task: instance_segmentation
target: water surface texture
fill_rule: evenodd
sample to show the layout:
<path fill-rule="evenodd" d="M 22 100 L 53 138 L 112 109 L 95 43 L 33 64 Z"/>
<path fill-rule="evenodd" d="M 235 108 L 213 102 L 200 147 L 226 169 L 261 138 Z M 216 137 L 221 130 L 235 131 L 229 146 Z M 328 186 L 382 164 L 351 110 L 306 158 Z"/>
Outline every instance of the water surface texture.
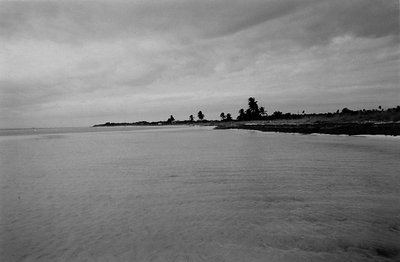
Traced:
<path fill-rule="evenodd" d="M 0 204 L 0 261 L 330 261 L 395 261 L 400 259 L 400 160 L 400 140 L 396 138 L 301 135 L 269 133 L 240 130 L 212 130 L 208 128 L 131 128 L 127 129 L 90 130 L 66 131 L 17 132 L 9 131 L 0 138 L 1 179 Z"/>

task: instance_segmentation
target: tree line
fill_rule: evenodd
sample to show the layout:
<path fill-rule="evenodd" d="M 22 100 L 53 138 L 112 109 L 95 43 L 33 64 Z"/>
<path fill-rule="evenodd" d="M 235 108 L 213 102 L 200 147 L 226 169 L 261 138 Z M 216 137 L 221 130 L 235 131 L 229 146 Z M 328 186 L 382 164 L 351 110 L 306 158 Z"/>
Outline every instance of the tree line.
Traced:
<path fill-rule="evenodd" d="M 288 113 L 283 113 L 280 111 L 274 111 L 270 116 L 263 106 L 259 106 L 258 103 L 254 97 L 248 97 L 248 106 L 246 109 L 242 108 L 238 110 L 238 115 L 235 120 L 233 118 L 231 113 L 220 112 L 220 121 L 243 121 L 264 120 L 283 120 L 298 119 L 306 117 L 323 117 L 323 119 L 331 118 L 331 121 L 340 121 L 344 122 L 353 121 L 400 121 L 400 106 L 392 108 L 384 109 L 381 105 L 376 109 L 372 109 L 368 110 L 364 109 L 360 110 L 352 110 L 346 107 L 341 110 L 338 109 L 336 112 L 306 114 L 305 111 L 296 114 Z M 108 122 L 104 124 L 94 125 L 97 126 L 109 126 L 142 125 L 182 124 L 194 123 L 195 121 L 203 122 L 207 122 L 205 115 L 200 109 L 197 114 L 197 119 L 196 121 L 193 114 L 189 116 L 188 120 L 176 121 L 174 116 L 172 115 L 165 121 L 158 121 L 152 122 L 142 121 L 130 123 L 114 123 Z"/>
<path fill-rule="evenodd" d="M 257 120 L 261 120 L 268 116 L 264 107 L 263 106 L 259 107 L 258 105 L 258 101 L 256 101 L 254 97 L 250 97 L 248 100 L 248 107 L 246 110 L 242 108 L 238 111 L 239 115 L 236 118 L 236 120 L 241 121 Z M 232 114 L 230 113 L 221 112 L 220 116 L 220 120 L 223 121 L 233 121 Z M 202 111 L 199 111 L 197 115 L 198 121 L 203 121 L 205 120 L 205 116 Z M 171 123 L 175 121 L 175 119 L 172 114 L 168 119 L 166 123 Z M 195 120 L 193 115 L 189 115 L 189 120 L 190 122 L 194 122 Z M 279 112 L 274 112 L 273 116 L 279 115 Z"/>
<path fill-rule="evenodd" d="M 248 106 L 246 109 L 242 108 L 238 111 L 238 115 L 236 118 L 237 121 L 269 120 L 275 120 L 282 119 L 286 120 L 291 119 L 297 119 L 302 118 L 306 116 L 317 116 L 332 117 L 337 116 L 342 118 L 352 116 L 353 118 L 356 116 L 361 119 L 371 117 L 379 119 L 386 120 L 396 121 L 400 120 L 400 106 L 393 108 L 389 108 L 385 110 L 380 106 L 376 109 L 368 110 L 364 109 L 360 110 L 351 110 L 347 108 L 339 109 L 335 112 L 322 113 L 314 114 L 306 114 L 304 110 L 300 113 L 294 114 L 290 113 L 284 113 L 280 111 L 274 111 L 270 116 L 264 106 L 259 106 L 258 103 L 254 97 L 248 97 Z M 232 117 L 231 113 L 220 112 L 220 121 L 235 121 Z M 203 112 L 199 111 L 197 114 L 198 121 L 207 121 Z M 167 122 L 167 123 L 171 123 L 175 121 L 175 118 L 171 115 Z M 193 115 L 190 115 L 188 122 L 195 122 L 195 119 Z"/>

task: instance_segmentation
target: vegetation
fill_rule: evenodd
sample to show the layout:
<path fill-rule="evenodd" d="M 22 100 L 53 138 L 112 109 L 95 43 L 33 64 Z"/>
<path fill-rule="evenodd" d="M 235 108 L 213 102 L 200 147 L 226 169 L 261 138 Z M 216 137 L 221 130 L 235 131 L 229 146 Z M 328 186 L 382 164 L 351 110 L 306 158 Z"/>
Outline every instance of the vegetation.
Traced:
<path fill-rule="evenodd" d="M 232 117 L 230 113 L 227 113 L 226 116 L 224 112 L 223 111 L 220 115 L 221 121 L 232 121 Z"/>
<path fill-rule="evenodd" d="M 197 114 L 198 121 L 195 121 L 193 114 L 189 116 L 189 120 L 179 121 L 172 115 L 165 121 L 160 121 L 152 122 L 142 121 L 131 123 L 113 123 L 109 122 L 94 126 L 114 126 L 141 125 L 192 124 L 198 122 L 204 125 L 215 125 L 221 128 L 250 128 L 246 125 L 245 121 L 254 121 L 251 126 L 258 130 L 281 132 L 293 132 L 308 133 L 312 132 L 357 134 L 361 132 L 373 134 L 400 134 L 400 123 L 396 123 L 400 120 L 400 106 L 392 108 L 384 109 L 381 105 L 376 109 L 372 109 L 352 110 L 346 107 L 340 110 L 333 112 L 313 114 L 307 114 L 303 110 L 301 114 L 284 113 L 280 111 L 275 111 L 269 116 L 264 107 L 258 105 L 258 101 L 253 97 L 249 97 L 247 102 L 248 106 L 246 109 L 242 108 L 238 111 L 238 115 L 234 121 L 231 114 L 222 112 L 220 114 L 220 120 L 209 121 L 205 119 L 204 113 L 200 110 Z"/>
<path fill-rule="evenodd" d="M 198 118 L 200 121 L 204 119 L 205 115 L 201 112 L 203 111 L 199 111 L 198 114 Z"/>
<path fill-rule="evenodd" d="M 319 118 L 320 120 L 324 119 L 329 122 L 336 121 L 344 122 L 359 121 L 374 121 L 393 122 L 400 121 L 400 106 L 393 108 L 389 108 L 385 110 L 380 106 L 376 109 L 368 110 L 364 109 L 360 110 L 353 110 L 346 108 L 344 108 L 333 113 L 329 112 L 328 113 L 308 114 L 303 110 L 301 114 L 284 113 L 280 111 L 275 111 L 269 116 L 264 108 L 265 107 L 258 107 L 258 103 L 253 96 L 248 99 L 248 107 L 246 110 L 242 108 L 238 112 L 239 114 L 237 118 L 238 121 L 244 121 L 265 120 L 269 121 L 274 120 L 285 120 L 308 119 L 315 119 Z"/>
<path fill-rule="evenodd" d="M 259 109 L 257 102 L 254 97 L 250 97 L 248 100 L 248 107 L 245 111 L 243 108 L 239 110 L 239 114 L 237 118 L 237 120 L 244 121 L 254 120 L 258 120 L 262 119 L 263 115 L 265 114 L 264 109 L 264 107 L 263 106 L 261 111 L 260 108 Z"/>
<path fill-rule="evenodd" d="M 221 121 L 227 120 L 226 119 L 226 117 L 224 112 L 223 111 L 220 115 Z"/>
<path fill-rule="evenodd" d="M 175 121 L 175 119 L 172 114 L 167 121 L 168 124 L 169 122 L 169 124 Z"/>

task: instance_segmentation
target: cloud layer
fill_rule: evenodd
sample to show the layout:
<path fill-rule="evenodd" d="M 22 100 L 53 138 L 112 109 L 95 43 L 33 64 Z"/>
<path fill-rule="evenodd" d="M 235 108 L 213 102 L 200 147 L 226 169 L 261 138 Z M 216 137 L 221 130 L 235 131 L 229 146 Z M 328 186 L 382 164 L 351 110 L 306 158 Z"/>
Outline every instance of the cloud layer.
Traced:
<path fill-rule="evenodd" d="M 54 2 L 32 1 L 0 2 L 0 127 L 21 126 L 52 126 L 89 125 L 97 122 L 151 120 L 166 119 L 171 113 L 178 119 L 184 119 L 202 109 L 208 118 L 217 118 L 221 111 L 236 113 L 237 109 L 244 106 L 249 96 L 255 96 L 268 110 L 297 111 L 329 111 L 346 106 L 355 108 L 383 106 L 394 106 L 400 103 L 399 86 L 399 5 L 397 0 L 330 0 L 210 1 L 172 1 L 159 3 L 151 1 L 122 1 Z"/>

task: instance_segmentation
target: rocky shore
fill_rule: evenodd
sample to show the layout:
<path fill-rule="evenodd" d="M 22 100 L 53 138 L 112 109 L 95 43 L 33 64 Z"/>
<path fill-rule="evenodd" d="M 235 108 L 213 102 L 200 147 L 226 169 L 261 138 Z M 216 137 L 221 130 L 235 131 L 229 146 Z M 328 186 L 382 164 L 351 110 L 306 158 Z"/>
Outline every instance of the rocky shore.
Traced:
<path fill-rule="evenodd" d="M 312 123 L 284 123 L 280 122 L 276 123 L 272 122 L 265 122 L 265 121 L 258 123 L 255 121 L 250 123 L 242 122 L 217 123 L 216 129 L 238 129 L 255 130 L 269 132 L 301 133 L 304 134 L 318 133 L 323 134 L 348 135 L 387 135 L 396 136 L 400 135 L 400 122 L 392 122 L 376 123 L 372 122 L 360 123 L 356 122 L 340 123 L 334 123 L 330 122 L 326 123 L 320 123 L 316 122 Z"/>

